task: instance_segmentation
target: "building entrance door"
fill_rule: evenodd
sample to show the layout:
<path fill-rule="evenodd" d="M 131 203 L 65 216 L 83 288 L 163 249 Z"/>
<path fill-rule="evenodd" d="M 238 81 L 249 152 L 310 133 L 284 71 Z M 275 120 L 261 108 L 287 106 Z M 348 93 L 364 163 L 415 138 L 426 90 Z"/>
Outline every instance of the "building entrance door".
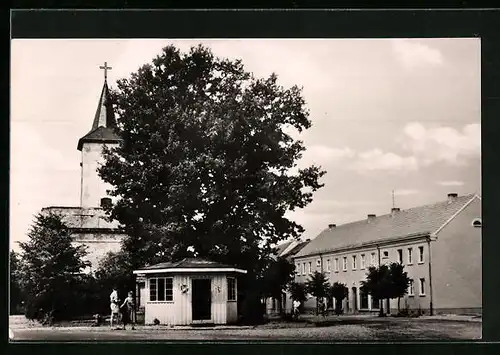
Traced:
<path fill-rule="evenodd" d="M 192 279 L 192 317 L 193 321 L 200 320 L 211 320 L 211 279 Z"/>

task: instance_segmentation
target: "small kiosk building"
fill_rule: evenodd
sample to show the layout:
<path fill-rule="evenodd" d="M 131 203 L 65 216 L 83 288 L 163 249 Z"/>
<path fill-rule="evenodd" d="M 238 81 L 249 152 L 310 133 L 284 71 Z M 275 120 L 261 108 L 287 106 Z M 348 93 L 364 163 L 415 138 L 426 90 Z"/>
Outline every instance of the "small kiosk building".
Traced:
<path fill-rule="evenodd" d="M 229 324 L 237 321 L 237 274 L 246 274 L 245 270 L 203 259 L 187 258 L 177 262 L 169 262 L 152 265 L 134 271 L 135 275 L 145 280 L 143 295 L 146 297 L 140 301 L 144 306 L 145 324 L 153 324 L 156 318 L 161 324 L 170 325 L 215 324 Z"/>

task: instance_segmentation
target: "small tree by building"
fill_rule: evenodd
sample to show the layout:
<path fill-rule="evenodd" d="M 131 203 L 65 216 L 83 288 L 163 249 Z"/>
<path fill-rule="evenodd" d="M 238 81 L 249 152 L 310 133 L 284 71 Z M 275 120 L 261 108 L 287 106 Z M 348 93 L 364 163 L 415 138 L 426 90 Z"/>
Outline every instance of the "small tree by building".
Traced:
<path fill-rule="evenodd" d="M 288 287 L 288 291 L 290 292 L 291 299 L 294 301 L 298 301 L 302 305 L 307 299 L 307 292 L 305 283 L 291 282 Z"/>
<path fill-rule="evenodd" d="M 342 313 L 342 303 L 344 299 L 348 296 L 348 289 L 345 284 L 339 283 L 340 282 L 336 282 L 329 288 L 328 293 L 331 298 L 335 299 L 335 312 L 337 315 Z"/>
<path fill-rule="evenodd" d="M 410 280 L 404 270 L 404 266 L 398 263 L 392 263 L 388 266 L 386 265 L 382 265 L 378 267 L 369 267 L 366 281 L 362 281 L 362 289 L 369 294 L 376 300 L 380 300 L 398 298 L 398 312 L 400 308 L 400 298 L 404 296 L 407 292 Z M 381 301 L 380 306 L 380 315 L 383 316 L 383 306 Z"/>
<path fill-rule="evenodd" d="M 85 247 L 72 245 L 72 238 L 68 230 L 58 214 L 49 213 L 49 214 L 38 214 L 35 219 L 34 224 L 28 234 L 29 241 L 19 243 L 22 250 L 22 283 L 26 291 L 26 315 L 29 319 L 52 320 L 67 319 L 77 312 L 78 287 L 81 283 L 82 272 L 90 263 L 82 261 L 86 253 Z"/>
<path fill-rule="evenodd" d="M 407 274 L 404 270 L 404 266 L 399 263 L 391 263 L 389 267 L 390 278 L 391 282 L 391 293 L 390 298 L 398 298 L 398 313 L 400 310 L 400 299 L 407 293 L 410 282 L 410 280 Z"/>
<path fill-rule="evenodd" d="M 386 265 L 382 265 L 378 267 L 370 266 L 367 273 L 366 280 L 361 282 L 361 287 L 363 291 L 371 295 L 374 300 L 380 300 L 380 310 L 379 315 L 384 316 L 382 301 L 391 297 L 392 293 L 391 292 L 392 284 L 389 269 Z"/>
<path fill-rule="evenodd" d="M 279 258 L 271 261 L 267 269 L 263 272 L 263 276 L 260 283 L 262 288 L 263 297 L 272 297 L 277 301 L 278 311 L 281 315 L 283 309 L 282 300 L 282 295 L 289 283 L 293 280 L 295 269 L 294 264 L 284 258 Z"/>
<path fill-rule="evenodd" d="M 325 275 L 320 272 L 316 271 L 311 275 L 310 275 L 309 279 L 306 284 L 307 292 L 316 298 L 316 315 L 320 314 L 319 313 L 319 309 L 320 299 L 327 296 L 330 285 Z"/>

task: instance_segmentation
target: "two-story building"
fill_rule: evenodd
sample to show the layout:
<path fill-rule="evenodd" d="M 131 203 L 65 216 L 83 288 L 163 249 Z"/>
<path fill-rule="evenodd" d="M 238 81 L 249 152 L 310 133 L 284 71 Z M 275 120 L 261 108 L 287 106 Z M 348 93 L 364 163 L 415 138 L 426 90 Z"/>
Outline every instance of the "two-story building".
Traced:
<path fill-rule="evenodd" d="M 296 268 L 296 282 L 305 282 L 315 270 L 326 274 L 330 283 L 339 282 L 345 284 L 350 291 L 343 305 L 344 312 L 353 313 L 379 310 L 380 305 L 361 289 L 361 281 L 365 281 L 369 265 L 377 266 L 385 263 L 398 262 L 404 265 L 404 269 L 411 280 L 407 295 L 401 300 L 401 306 L 416 309 L 421 308 L 426 314 L 451 313 L 480 313 L 482 309 L 481 208 L 481 198 L 477 195 L 456 196 L 458 194 L 448 194 L 448 199 L 442 202 L 403 210 L 394 207 L 390 214 L 379 216 L 369 214 L 365 220 L 339 225 L 331 224 L 297 254 L 293 258 Z M 397 309 L 397 299 L 383 304 L 385 310 L 393 311 Z M 305 305 L 306 309 L 312 309 L 315 305 L 314 299 L 309 299 Z"/>

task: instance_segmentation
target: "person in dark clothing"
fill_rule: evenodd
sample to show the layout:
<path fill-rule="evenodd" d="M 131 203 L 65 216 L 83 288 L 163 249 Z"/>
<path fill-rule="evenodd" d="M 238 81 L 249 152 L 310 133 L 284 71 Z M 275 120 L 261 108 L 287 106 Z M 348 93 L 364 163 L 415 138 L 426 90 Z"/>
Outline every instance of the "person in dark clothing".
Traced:
<path fill-rule="evenodd" d="M 134 330 L 135 328 L 135 307 L 133 297 L 133 293 L 131 290 L 128 294 L 128 296 L 124 301 L 120 308 L 122 312 L 123 317 L 122 318 L 124 327 L 123 329 L 125 330 L 127 324 L 131 324 L 131 329 Z"/>

